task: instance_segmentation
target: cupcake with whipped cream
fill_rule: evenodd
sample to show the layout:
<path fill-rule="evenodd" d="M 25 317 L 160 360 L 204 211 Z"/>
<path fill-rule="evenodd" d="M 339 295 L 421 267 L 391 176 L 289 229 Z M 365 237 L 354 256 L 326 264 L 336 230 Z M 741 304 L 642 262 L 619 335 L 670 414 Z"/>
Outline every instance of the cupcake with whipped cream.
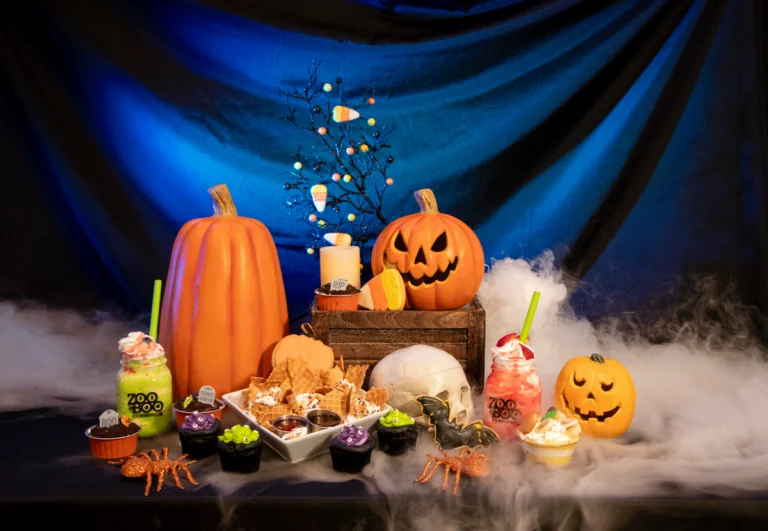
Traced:
<path fill-rule="evenodd" d="M 216 453 L 219 432 L 221 427 L 221 422 L 211 414 L 200 413 L 187 416 L 178 429 L 182 449 L 182 453 L 187 454 L 193 458 L 204 458 Z"/>
<path fill-rule="evenodd" d="M 330 450 L 333 466 L 336 471 L 353 474 L 361 472 L 366 465 L 370 463 L 371 455 L 374 447 L 374 443 L 367 430 L 361 427 L 350 424 L 343 427 L 339 435 L 331 441 Z"/>
<path fill-rule="evenodd" d="M 414 419 L 405 413 L 393 409 L 380 419 L 376 425 L 379 448 L 384 452 L 393 456 L 398 456 L 403 454 L 409 449 L 415 446 L 418 435 Z"/>
<path fill-rule="evenodd" d="M 525 415 L 518 429 L 519 438 L 523 441 L 525 452 L 529 461 L 546 465 L 552 467 L 562 467 L 569 464 L 576 446 L 580 439 L 581 429 L 577 419 L 568 418 L 561 412 L 554 408 L 550 408 L 544 416 L 540 418 L 535 414 Z"/>

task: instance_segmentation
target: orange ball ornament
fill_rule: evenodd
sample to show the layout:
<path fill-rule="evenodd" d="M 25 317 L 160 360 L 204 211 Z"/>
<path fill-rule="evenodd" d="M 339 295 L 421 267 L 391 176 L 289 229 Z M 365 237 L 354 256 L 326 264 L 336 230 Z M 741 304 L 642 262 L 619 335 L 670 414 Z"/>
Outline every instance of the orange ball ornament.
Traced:
<path fill-rule="evenodd" d="M 354 148 L 350 146 L 351 147 L 346 148 L 346 153 L 351 156 L 352 155 L 354 155 L 355 151 L 355 149 Z"/>
<path fill-rule="evenodd" d="M 338 173 L 334 173 L 332 176 L 332 180 L 335 182 L 339 182 L 341 179 L 341 175 Z"/>
<path fill-rule="evenodd" d="M 325 127 L 321 127 L 317 130 L 320 135 L 324 135 L 327 133 L 327 129 Z"/>
<path fill-rule="evenodd" d="M 173 376 L 174 398 L 179 399 L 197 391 L 204 385 L 213 386 L 219 396 L 248 386 L 251 376 L 267 376 L 272 369 L 271 355 L 274 347 L 288 332 L 288 314 L 282 274 L 275 244 L 268 229 L 259 220 L 239 216 L 226 185 L 217 185 L 208 190 L 214 205 L 214 216 L 189 221 L 180 229 L 174 244 L 162 303 L 159 338 L 164 347 Z M 253 326 L 252 315 L 260 315 L 258 326 Z"/>
<path fill-rule="evenodd" d="M 309 219 L 310 222 L 316 222 L 318 218 L 317 217 L 315 214 L 310 214 L 308 219 Z"/>
<path fill-rule="evenodd" d="M 381 273 L 385 268 L 396 268 L 401 274 L 405 282 L 408 301 L 411 308 L 426 310 L 445 310 L 458 308 L 470 302 L 482 282 L 485 266 L 482 247 L 475 233 L 461 220 L 438 211 L 436 198 L 431 190 L 423 189 L 414 193 L 421 212 L 402 217 L 389 224 L 377 238 L 372 252 L 371 263 L 374 275 Z"/>
<path fill-rule="evenodd" d="M 386 181 L 385 181 L 388 186 L 390 186 L 394 184 L 394 180 L 391 178 L 387 178 Z"/>
<path fill-rule="evenodd" d="M 368 103 L 371 105 L 374 105 L 375 103 L 375 99 L 372 97 L 368 99 Z"/>

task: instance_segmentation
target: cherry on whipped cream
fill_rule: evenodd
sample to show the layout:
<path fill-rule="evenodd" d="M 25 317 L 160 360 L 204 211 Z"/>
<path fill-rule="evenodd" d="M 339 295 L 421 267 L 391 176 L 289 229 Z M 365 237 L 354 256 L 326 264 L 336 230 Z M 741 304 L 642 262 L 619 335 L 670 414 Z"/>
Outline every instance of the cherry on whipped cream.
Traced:
<path fill-rule="evenodd" d="M 511 333 L 504 336 L 497 342 L 496 347 L 502 347 L 513 340 L 519 339 L 519 335 L 516 333 Z"/>
<path fill-rule="evenodd" d="M 514 340 L 519 340 L 519 335 L 516 333 L 511 333 L 504 336 L 497 342 L 496 347 L 500 348 L 513 341 Z M 526 345 L 520 341 L 521 350 L 526 360 L 534 359 L 534 354 L 532 350 Z"/>

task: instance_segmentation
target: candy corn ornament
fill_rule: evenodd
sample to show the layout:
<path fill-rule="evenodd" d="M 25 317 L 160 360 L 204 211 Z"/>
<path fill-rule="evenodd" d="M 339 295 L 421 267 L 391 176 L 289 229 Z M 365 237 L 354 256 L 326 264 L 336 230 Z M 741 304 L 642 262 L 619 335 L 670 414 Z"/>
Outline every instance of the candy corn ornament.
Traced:
<path fill-rule="evenodd" d="M 401 275 L 396 269 L 387 269 L 373 278 L 361 288 L 360 296 L 358 304 L 363 307 L 370 310 L 381 311 L 389 310 L 392 311 L 402 310 L 406 302 L 406 294 L 405 285 Z"/>
<path fill-rule="evenodd" d="M 310 190 L 313 200 L 315 206 L 318 212 L 323 212 L 325 208 L 327 199 L 327 187 L 322 184 L 317 184 L 312 186 Z"/>

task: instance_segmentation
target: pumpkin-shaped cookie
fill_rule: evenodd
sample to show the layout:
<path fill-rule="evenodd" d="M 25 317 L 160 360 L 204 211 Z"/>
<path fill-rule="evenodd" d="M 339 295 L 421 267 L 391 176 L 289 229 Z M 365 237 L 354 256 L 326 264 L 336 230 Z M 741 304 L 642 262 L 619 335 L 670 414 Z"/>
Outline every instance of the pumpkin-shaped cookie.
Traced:
<path fill-rule="evenodd" d="M 597 353 L 588 357 L 584 356 L 571 358 L 560 371 L 555 387 L 555 406 L 569 417 L 578 419 L 584 434 L 596 437 L 616 437 L 626 432 L 632 421 L 636 404 L 636 393 L 634 383 L 627 369 L 616 360 L 606 359 Z"/>
<path fill-rule="evenodd" d="M 409 307 L 424 310 L 443 310 L 459 308 L 470 302 L 481 284 L 484 272 L 484 254 L 479 240 L 471 228 L 457 218 L 439 212 L 434 194 L 427 188 L 414 193 L 421 212 L 402 217 L 389 224 L 378 237 L 372 252 L 371 265 L 375 275 L 388 268 L 397 268 L 405 283 Z"/>
<path fill-rule="evenodd" d="M 313 339 L 311 326 L 306 324 L 301 327 L 305 331 L 305 335 L 298 335 L 294 334 L 286 336 L 278 342 L 272 354 L 272 363 L 274 367 L 291 358 L 300 358 L 304 360 L 311 371 L 315 372 L 321 370 L 330 370 L 334 364 L 334 353 L 332 349 L 321 341 Z"/>

